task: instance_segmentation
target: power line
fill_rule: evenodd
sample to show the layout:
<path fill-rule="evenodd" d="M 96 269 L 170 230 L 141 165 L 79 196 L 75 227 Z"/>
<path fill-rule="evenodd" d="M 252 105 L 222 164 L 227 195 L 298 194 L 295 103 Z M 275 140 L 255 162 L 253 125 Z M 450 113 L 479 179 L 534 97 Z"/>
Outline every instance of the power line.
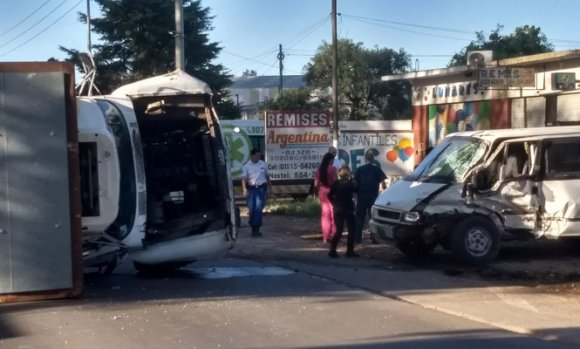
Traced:
<path fill-rule="evenodd" d="M 42 22 L 49 16 L 53 13 L 68 1 L 69 0 L 64 0 L 51 11 L 35 23 L 19 34 L 10 40 L 0 45 L 0 48 L 5 46 L 19 38 L 31 30 Z"/>
<path fill-rule="evenodd" d="M 27 16 L 11 27 L 5 31 L 1 33 L 0 32 L 0 37 L 4 36 L 5 35 L 17 27 L 31 17 L 37 12 L 41 9 L 48 3 L 52 0 L 47 0 L 42 4 L 35 10 Z"/>
<path fill-rule="evenodd" d="M 78 2 L 69 9 L 63 14 L 47 26 L 45 27 L 35 35 L 26 41 L 17 46 L 10 50 L 2 54 L 0 54 L 0 58 L 8 54 L 13 52 L 36 38 L 42 34 L 46 32 L 46 30 L 47 30 L 54 25 L 72 11 L 79 5 L 85 1 L 86 0 L 79 0 Z"/>
<path fill-rule="evenodd" d="M 463 41 L 468 40 L 464 38 L 463 38 L 447 36 L 434 34 L 430 34 L 425 32 L 422 32 L 411 30 L 385 25 L 371 21 L 366 20 L 342 15 L 345 17 L 350 18 L 354 20 L 362 23 L 369 24 L 389 29 L 400 31 L 407 32 L 415 34 L 427 36 L 434 37 Z"/>
<path fill-rule="evenodd" d="M 326 23 L 327 23 L 330 16 L 327 15 L 316 21 L 310 25 L 298 32 L 289 37 L 290 38 L 285 41 L 291 44 L 283 44 L 286 50 L 290 50 L 296 45 L 302 41 L 313 33 Z M 254 62 L 264 66 L 268 67 L 266 71 L 269 71 L 277 61 L 272 65 L 259 60 L 261 57 L 265 57 L 274 53 L 278 51 L 278 45 L 274 48 L 251 58 L 240 55 L 226 50 L 222 50 L 224 53 L 235 56 L 241 58 L 246 61 Z M 231 64 L 230 69 L 237 67 L 245 63 L 240 61 Z M 292 70 L 287 70 L 294 73 L 301 74 L 301 72 L 297 72 Z"/>
<path fill-rule="evenodd" d="M 323 25 L 327 23 L 330 17 L 331 16 L 326 16 L 315 23 L 301 32 L 302 36 L 295 40 L 293 43 L 284 45 L 286 47 L 291 48 L 293 47 L 313 33 Z"/>
<path fill-rule="evenodd" d="M 351 15 L 345 15 L 345 17 L 349 17 L 355 19 L 365 20 L 372 21 L 388 23 L 397 25 L 413 27 L 425 29 L 435 30 L 442 31 L 472 35 L 476 33 L 474 32 L 457 29 L 444 27 L 430 26 L 416 24 L 404 22 L 392 21 L 381 19 L 367 17 Z"/>

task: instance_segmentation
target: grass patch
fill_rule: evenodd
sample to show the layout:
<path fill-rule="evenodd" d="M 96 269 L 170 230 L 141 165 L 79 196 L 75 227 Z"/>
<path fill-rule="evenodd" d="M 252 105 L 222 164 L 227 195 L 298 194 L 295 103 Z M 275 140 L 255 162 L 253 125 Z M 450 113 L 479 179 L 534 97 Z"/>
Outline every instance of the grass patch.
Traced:
<path fill-rule="evenodd" d="M 264 210 L 264 211 L 269 213 L 303 217 L 319 217 L 321 212 L 318 198 L 314 196 L 309 196 L 304 199 L 288 199 L 284 200 L 280 199 L 273 199 L 268 201 Z"/>

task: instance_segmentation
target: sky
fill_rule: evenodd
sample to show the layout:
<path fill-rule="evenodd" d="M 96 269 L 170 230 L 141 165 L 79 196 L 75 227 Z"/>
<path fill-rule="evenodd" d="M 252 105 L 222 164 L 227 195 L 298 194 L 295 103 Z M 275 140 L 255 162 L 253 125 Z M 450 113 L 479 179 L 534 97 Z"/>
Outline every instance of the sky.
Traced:
<path fill-rule="evenodd" d="M 504 26 L 502 34 L 510 34 L 517 26 L 530 25 L 539 26 L 557 51 L 580 48 L 580 22 L 576 17 L 580 10 L 580 0 L 488 0 L 484 1 L 468 0 L 337 0 L 337 34 L 339 39 L 344 38 L 361 43 L 367 48 L 403 49 L 412 56 L 412 68 L 421 70 L 444 68 L 453 55 L 475 39 L 475 32 L 482 30 L 486 36 L 500 24 Z M 279 75 L 278 51 L 281 44 L 284 55 L 284 75 L 301 74 L 322 42 L 332 42 L 331 0 L 201 0 L 204 7 L 209 7 L 214 28 L 209 34 L 210 41 L 219 43 L 223 50 L 214 62 L 223 64 L 233 76 L 240 76 L 245 69 L 254 70 L 260 75 Z M 79 22 L 77 12 L 87 12 L 87 0 L 32 0 L 20 1 L 0 0 L 0 62 L 13 61 L 45 61 L 50 58 L 62 59 L 66 57 L 59 46 L 85 51 L 88 45 L 88 33 L 86 25 Z M 91 16 L 100 16 L 98 5 L 91 0 Z M 92 35 L 92 41 L 96 42 L 99 38 Z"/>

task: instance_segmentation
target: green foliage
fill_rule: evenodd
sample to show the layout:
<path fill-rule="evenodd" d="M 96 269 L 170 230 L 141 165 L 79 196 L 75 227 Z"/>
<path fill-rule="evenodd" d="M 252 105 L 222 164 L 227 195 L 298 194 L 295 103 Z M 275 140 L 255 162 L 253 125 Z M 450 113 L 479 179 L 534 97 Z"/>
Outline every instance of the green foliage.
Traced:
<path fill-rule="evenodd" d="M 330 106 L 313 98 L 311 93 L 308 89 L 302 88 L 300 89 L 293 89 L 283 90 L 281 94 L 274 99 L 268 99 L 262 103 L 262 110 L 316 110 L 325 109 Z"/>
<path fill-rule="evenodd" d="M 285 200 L 271 200 L 266 204 L 265 211 L 269 213 L 303 217 L 320 217 L 320 204 L 318 198 L 314 196 L 309 196 L 305 199 Z"/>
<path fill-rule="evenodd" d="M 553 46 L 548 40 L 545 34 L 542 32 L 540 27 L 526 25 L 516 28 L 513 33 L 506 35 L 501 34 L 503 26 L 498 24 L 495 30 L 486 38 L 482 31 L 476 33 L 476 40 L 470 42 L 470 44 L 454 55 L 450 61 L 449 66 L 453 66 L 466 65 L 466 55 L 468 51 L 481 50 L 493 50 L 494 59 L 502 59 L 528 55 L 550 52 L 554 50 Z"/>
<path fill-rule="evenodd" d="M 398 118 L 408 117 L 410 110 L 410 84 L 406 81 L 401 81 L 385 83 L 380 80 L 381 76 L 405 73 L 410 66 L 410 56 L 402 49 L 398 52 L 391 49 L 383 48 L 366 49 L 361 43 L 356 43 L 347 39 L 340 39 L 337 44 L 338 68 L 338 89 L 339 119 L 344 120 L 356 120 Z M 320 102 L 327 105 L 331 105 L 331 96 L 333 57 L 332 43 L 323 42 L 307 67 L 306 80 L 309 88 L 313 90 Z"/>
<path fill-rule="evenodd" d="M 145 78 L 167 73 L 175 69 L 175 15 L 174 2 L 166 0 L 94 0 L 99 6 L 103 17 L 91 19 L 91 30 L 100 36 L 100 42 L 92 47 L 97 69 L 96 85 L 103 93 L 108 93 L 122 85 Z M 214 93 L 213 99 L 219 114 L 232 111 L 231 102 L 226 102 L 228 96 L 225 88 L 231 84 L 231 77 L 222 65 L 210 63 L 217 56 L 221 49 L 216 42 L 209 42 L 209 32 L 213 29 L 211 22 L 210 9 L 201 5 L 201 0 L 183 0 L 185 63 L 184 71 L 206 82 L 212 89 Z M 69 60 L 79 64 L 78 51 L 60 48 L 69 54 Z M 80 14 L 79 19 L 86 23 L 86 15 Z"/>

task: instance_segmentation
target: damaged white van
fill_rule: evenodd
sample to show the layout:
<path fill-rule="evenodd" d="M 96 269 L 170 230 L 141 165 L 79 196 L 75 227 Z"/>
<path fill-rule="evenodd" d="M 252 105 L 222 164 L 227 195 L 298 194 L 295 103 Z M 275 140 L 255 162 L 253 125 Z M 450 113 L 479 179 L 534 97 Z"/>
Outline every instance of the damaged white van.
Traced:
<path fill-rule="evenodd" d="M 544 238 L 552 239 L 574 237 L 580 237 L 580 127 L 574 126 L 460 132 L 449 135 L 429 153 L 412 174 L 392 185 L 378 197 L 372 209 L 369 227 L 374 236 L 394 243 L 404 253 L 411 256 L 419 256 L 430 252 L 439 244 L 448 249 L 462 262 L 473 265 L 482 265 L 494 259 L 500 249 L 502 240 L 511 239 Z"/>

